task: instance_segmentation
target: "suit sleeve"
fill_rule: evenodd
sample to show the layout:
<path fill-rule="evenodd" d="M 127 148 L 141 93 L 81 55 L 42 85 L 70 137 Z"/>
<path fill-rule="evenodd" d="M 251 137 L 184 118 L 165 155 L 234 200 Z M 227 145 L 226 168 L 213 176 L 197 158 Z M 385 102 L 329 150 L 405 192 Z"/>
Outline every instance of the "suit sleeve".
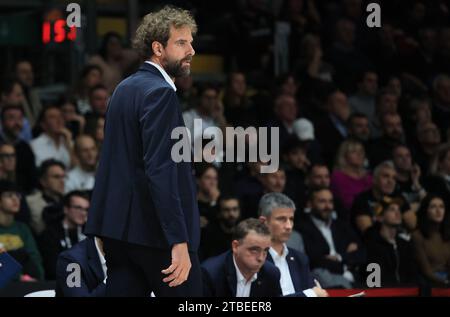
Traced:
<path fill-rule="evenodd" d="M 211 279 L 208 272 L 205 268 L 201 267 L 202 274 L 203 294 L 204 297 L 215 297 L 214 287 Z"/>
<path fill-rule="evenodd" d="M 171 150 L 176 141 L 171 139 L 171 134 L 174 128 L 178 127 L 183 125 L 180 119 L 177 96 L 173 90 L 169 88 L 161 88 L 149 94 L 145 100 L 140 117 L 141 136 L 142 136 L 145 171 L 148 180 L 151 197 L 167 242 L 171 246 L 177 243 L 188 242 L 188 236 L 178 188 L 178 179 L 177 166 L 171 156 Z"/>
<path fill-rule="evenodd" d="M 67 266 L 71 263 L 77 262 L 65 256 L 61 255 L 58 259 L 56 273 L 56 282 L 59 286 L 62 292 L 62 297 L 104 297 L 106 294 L 106 284 L 101 281 L 97 287 L 91 290 L 90 291 L 85 281 L 85 278 L 82 270 L 81 269 L 80 283 L 80 287 L 69 287 L 67 284 L 67 279 L 72 272 L 66 270 Z"/>

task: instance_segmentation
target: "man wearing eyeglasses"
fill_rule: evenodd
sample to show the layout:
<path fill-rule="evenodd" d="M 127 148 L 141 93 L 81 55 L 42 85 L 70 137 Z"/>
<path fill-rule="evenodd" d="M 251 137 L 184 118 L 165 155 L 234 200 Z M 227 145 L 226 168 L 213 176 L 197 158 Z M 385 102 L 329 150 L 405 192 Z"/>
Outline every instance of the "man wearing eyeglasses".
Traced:
<path fill-rule="evenodd" d="M 89 205 L 89 197 L 87 193 L 82 191 L 72 191 L 65 195 L 63 201 L 63 218 L 51 224 L 48 224 L 47 228 L 42 235 L 39 242 L 44 261 L 44 265 L 46 273 L 46 279 L 55 280 L 57 258 L 60 253 L 71 248 L 71 247 L 85 239 L 86 237 L 83 233 L 83 228 L 87 220 L 87 217 Z"/>

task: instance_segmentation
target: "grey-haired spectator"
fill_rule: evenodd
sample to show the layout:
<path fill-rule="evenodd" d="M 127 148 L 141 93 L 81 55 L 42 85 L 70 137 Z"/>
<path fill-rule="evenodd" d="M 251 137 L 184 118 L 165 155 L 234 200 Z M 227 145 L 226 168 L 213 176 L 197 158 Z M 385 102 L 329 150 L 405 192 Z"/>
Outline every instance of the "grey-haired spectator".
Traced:
<path fill-rule="evenodd" d="M 51 159 L 43 162 L 39 169 L 39 189 L 25 198 L 30 207 L 31 215 L 31 219 L 30 226 L 36 234 L 40 234 L 45 229 L 46 225 L 43 212 L 46 207 L 53 205 L 58 205 L 61 203 L 64 193 L 66 173 L 64 163 Z"/>
<path fill-rule="evenodd" d="M 71 167 L 72 135 L 70 131 L 65 126 L 65 124 L 61 109 L 55 106 L 50 106 L 45 108 L 44 108 L 41 114 L 40 126 L 42 130 L 41 134 L 36 138 L 30 144 L 35 156 L 36 166 L 40 166 L 42 162 L 48 159 L 55 159 L 61 161 L 67 168 Z"/>
<path fill-rule="evenodd" d="M 318 297 L 316 296 L 324 297 L 328 296 L 327 292 L 319 287 L 315 286 L 309 267 L 309 262 L 308 258 L 303 252 L 289 246 L 288 242 L 291 237 L 293 232 L 294 218 L 296 208 L 294 203 L 290 198 L 283 194 L 279 193 L 268 193 L 263 196 L 259 203 L 259 210 L 260 220 L 267 225 L 271 234 L 271 247 L 268 254 L 267 259 L 276 265 L 281 272 L 280 285 L 282 289 L 283 295 L 289 295 L 296 294 L 297 296 Z M 302 245 L 304 240 L 301 240 Z"/>
<path fill-rule="evenodd" d="M 371 227 L 376 219 L 376 214 L 375 205 L 383 201 L 386 197 L 390 199 L 394 198 L 404 201 L 401 205 L 401 210 L 403 219 L 403 223 L 406 228 L 411 231 L 415 229 L 416 223 L 416 219 L 415 212 L 411 208 L 409 204 L 396 189 L 396 172 L 394 164 L 390 161 L 385 161 L 378 165 L 373 172 L 373 183 L 372 188 L 357 195 L 353 203 L 351 210 L 351 217 L 354 224 L 359 232 L 363 233 L 370 227 Z"/>
<path fill-rule="evenodd" d="M 67 193 L 73 190 L 92 190 L 95 182 L 95 176 L 98 160 L 98 150 L 94 139 L 88 135 L 80 135 L 75 139 L 74 148 L 75 156 L 77 159 L 77 163 L 73 169 L 68 172 L 65 187 L 65 192 Z"/>

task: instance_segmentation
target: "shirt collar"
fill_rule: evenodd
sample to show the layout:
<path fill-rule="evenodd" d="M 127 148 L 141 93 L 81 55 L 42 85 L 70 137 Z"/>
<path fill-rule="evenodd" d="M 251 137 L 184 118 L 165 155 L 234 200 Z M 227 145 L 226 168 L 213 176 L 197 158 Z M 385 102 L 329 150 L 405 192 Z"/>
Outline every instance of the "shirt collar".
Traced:
<path fill-rule="evenodd" d="M 247 282 L 247 281 L 243 275 L 240 271 L 235 260 L 234 255 L 233 256 L 233 263 L 235 267 L 236 271 L 237 281 L 239 283 L 246 284 Z M 255 273 L 250 280 L 250 283 L 254 282 L 257 278 L 257 273 Z"/>
<path fill-rule="evenodd" d="M 173 81 L 172 80 L 163 68 L 159 65 L 153 62 L 149 61 L 145 61 L 145 63 L 152 65 L 158 69 L 163 76 L 167 83 L 169 83 L 171 87 L 172 87 L 175 92 L 177 89 Z"/>
<path fill-rule="evenodd" d="M 330 228 L 332 221 L 332 219 L 331 219 L 327 222 L 323 221 L 322 219 L 318 218 L 313 215 L 311 215 L 311 218 L 313 222 L 317 227 L 322 228 L 320 227 Z"/>
<path fill-rule="evenodd" d="M 285 243 L 283 245 L 283 251 L 281 255 L 279 255 L 277 251 L 272 247 L 270 247 L 269 252 L 274 260 L 277 259 L 286 259 L 286 257 L 288 253 L 288 249 Z"/>

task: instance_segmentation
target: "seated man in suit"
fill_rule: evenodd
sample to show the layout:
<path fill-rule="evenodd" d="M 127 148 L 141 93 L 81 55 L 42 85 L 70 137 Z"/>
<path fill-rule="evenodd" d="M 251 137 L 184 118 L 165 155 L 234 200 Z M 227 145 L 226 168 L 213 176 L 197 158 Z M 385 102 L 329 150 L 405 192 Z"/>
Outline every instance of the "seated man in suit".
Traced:
<path fill-rule="evenodd" d="M 332 192 L 327 188 L 316 188 L 311 191 L 309 201 L 311 213 L 300 225 L 300 231 L 304 240 L 306 252 L 310 260 L 313 274 L 325 288 L 338 287 L 351 288 L 357 280 L 355 274 L 359 265 L 363 264 L 365 260 L 365 255 L 362 249 L 361 244 L 349 224 L 338 219 L 333 219 L 332 214 L 334 208 Z"/>
<path fill-rule="evenodd" d="M 63 252 L 58 256 L 56 275 L 56 297 L 104 297 L 106 293 L 106 271 L 107 271 L 102 242 L 98 237 L 93 238 L 87 238 L 70 249 Z M 79 277 L 75 276 L 75 269 L 70 266 L 70 264 L 77 264 L 81 270 Z M 69 282 L 74 283 L 74 286 L 69 285 Z"/>
<path fill-rule="evenodd" d="M 271 263 L 266 261 L 267 254 L 271 244 L 270 239 L 270 233 L 267 227 L 257 219 L 249 218 L 239 223 L 235 229 L 232 242 L 232 250 L 217 256 L 209 259 L 202 263 L 203 283 L 204 286 L 203 291 L 205 296 L 212 297 L 277 297 L 283 295 L 279 284 L 280 276 L 280 271 Z"/>
<path fill-rule="evenodd" d="M 286 243 L 291 235 L 294 221 L 295 205 L 291 199 L 282 193 L 267 193 L 261 199 L 259 205 L 260 220 L 268 226 L 271 236 L 272 241 L 267 260 L 275 264 L 279 269 L 281 274 L 280 285 L 282 289 L 283 295 L 288 295 L 314 297 L 328 297 L 327 292 L 318 286 L 314 286 L 313 278 L 309 268 L 309 261 L 306 255 L 294 249 L 287 247 Z"/>

